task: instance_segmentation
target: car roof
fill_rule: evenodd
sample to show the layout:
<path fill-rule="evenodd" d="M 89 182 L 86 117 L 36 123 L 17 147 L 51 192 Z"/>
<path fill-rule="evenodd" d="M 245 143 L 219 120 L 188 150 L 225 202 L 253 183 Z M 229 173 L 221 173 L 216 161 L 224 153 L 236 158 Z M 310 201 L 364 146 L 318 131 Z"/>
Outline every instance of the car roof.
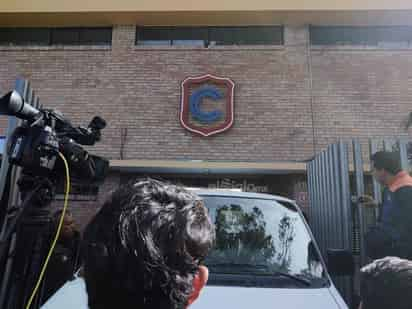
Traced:
<path fill-rule="evenodd" d="M 235 191 L 231 190 L 227 190 L 201 189 L 195 189 L 197 190 L 193 190 L 193 192 L 201 196 L 212 196 L 231 197 L 250 198 L 275 200 L 281 202 L 286 202 L 294 204 L 296 203 L 293 200 L 283 197 L 275 195 L 259 193 L 249 192 Z"/>

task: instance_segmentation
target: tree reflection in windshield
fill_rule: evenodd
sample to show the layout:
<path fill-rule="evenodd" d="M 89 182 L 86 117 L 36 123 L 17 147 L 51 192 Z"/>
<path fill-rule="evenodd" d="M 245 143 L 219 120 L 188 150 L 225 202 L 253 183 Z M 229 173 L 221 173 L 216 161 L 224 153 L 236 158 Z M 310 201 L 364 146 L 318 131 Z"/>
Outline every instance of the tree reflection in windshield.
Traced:
<path fill-rule="evenodd" d="M 212 273 L 223 269 L 214 267 L 213 265 L 225 266 L 224 272 L 243 273 L 272 273 L 281 272 L 304 276 L 308 278 L 320 278 L 323 274 L 323 268 L 319 256 L 305 227 L 297 211 L 286 207 L 273 200 L 267 200 L 225 197 L 204 197 L 205 203 L 215 223 L 216 231 L 216 242 L 215 247 L 205 262 L 211 266 Z M 233 267 L 237 265 L 242 267 Z"/>
<path fill-rule="evenodd" d="M 216 248 L 214 252 L 214 257 L 218 259 L 223 259 L 228 263 L 251 264 L 267 264 L 275 255 L 275 248 L 272 239 L 272 235 L 266 235 L 266 224 L 261 210 L 254 206 L 251 212 L 245 212 L 240 205 L 233 204 L 229 206 L 225 205 L 217 210 L 217 214 L 215 219 L 216 233 Z"/>
<path fill-rule="evenodd" d="M 281 219 L 279 223 L 279 229 L 278 231 L 280 248 L 278 255 L 278 259 L 277 263 L 282 270 L 288 272 L 290 271 L 289 267 L 291 262 L 291 248 L 290 248 L 295 236 L 293 221 L 293 219 L 285 214 Z"/>

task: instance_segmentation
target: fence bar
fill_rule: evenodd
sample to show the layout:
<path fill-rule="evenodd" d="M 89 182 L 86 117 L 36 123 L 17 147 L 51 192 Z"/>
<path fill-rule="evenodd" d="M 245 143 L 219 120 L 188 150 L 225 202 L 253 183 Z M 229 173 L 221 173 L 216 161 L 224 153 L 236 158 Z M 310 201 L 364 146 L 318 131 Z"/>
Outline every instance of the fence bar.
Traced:
<path fill-rule="evenodd" d="M 355 172 L 356 194 L 357 199 L 365 194 L 363 165 L 361 143 L 357 140 L 353 140 L 353 148 L 354 162 Z M 365 265 L 366 261 L 365 250 L 364 238 L 365 232 L 365 227 L 364 208 L 362 204 L 356 202 L 358 216 L 359 220 L 359 237 L 361 265 Z"/>
<path fill-rule="evenodd" d="M 401 165 L 403 170 L 408 171 L 409 171 L 409 164 L 407 150 L 408 143 L 407 140 L 403 139 L 401 139 L 398 141 L 398 145 L 400 156 Z"/>
<path fill-rule="evenodd" d="M 313 179 L 314 175 L 313 168 L 313 161 L 307 163 L 307 171 L 308 187 L 309 207 L 309 224 L 313 229 L 314 234 L 315 232 L 315 214 L 314 199 L 314 184 Z"/>
<path fill-rule="evenodd" d="M 378 203 L 381 203 L 382 201 L 382 193 L 381 195 L 382 190 L 381 185 L 377 182 L 375 178 L 373 176 L 372 182 L 373 180 L 373 196 L 374 200 Z M 370 148 L 370 154 L 372 155 L 378 151 L 379 149 L 379 143 L 375 140 L 373 140 L 369 142 Z M 374 211 L 375 213 L 375 220 L 377 220 L 379 216 L 379 209 L 376 207 Z"/>
<path fill-rule="evenodd" d="M 332 160 L 332 146 L 329 146 L 328 149 L 327 161 L 328 171 L 328 215 L 328 220 L 330 225 L 329 232 L 329 239 L 330 241 L 328 246 L 332 248 L 336 246 L 336 226 L 335 221 L 336 217 L 334 212 L 335 208 L 335 197 L 334 178 L 335 178 L 333 169 Z"/>
<path fill-rule="evenodd" d="M 339 159 L 341 178 L 341 197 L 342 205 L 341 212 L 342 224 L 343 248 L 353 252 L 352 240 L 352 236 L 353 226 L 351 205 L 350 188 L 349 170 L 348 153 L 347 145 L 341 141 L 337 144 L 339 144 Z M 347 303 L 350 304 L 352 303 L 352 290 L 353 286 L 351 278 L 342 278 L 343 284 L 342 290 L 344 291 L 343 294 Z"/>
<path fill-rule="evenodd" d="M 334 246 L 335 244 L 334 237 L 329 237 L 334 234 L 333 233 L 334 227 L 333 221 L 334 215 L 333 208 L 333 197 L 332 193 L 333 183 L 332 184 L 333 176 L 333 171 L 330 164 L 331 160 L 332 153 L 331 152 L 331 146 L 329 146 L 326 153 L 326 161 L 325 163 L 327 167 L 327 179 L 326 177 L 327 183 L 327 210 L 328 232 L 328 244 L 327 248 L 335 247 Z"/>
<path fill-rule="evenodd" d="M 342 194 L 341 198 L 343 203 L 342 212 L 342 217 L 344 221 L 347 225 L 343 226 L 344 244 L 344 249 L 352 250 L 352 222 L 351 203 L 350 192 L 349 169 L 348 164 L 348 160 L 347 145 L 340 141 L 339 143 L 340 161 L 342 185 Z"/>
<path fill-rule="evenodd" d="M 334 196 L 333 214 L 334 218 L 334 223 L 335 231 L 334 229 L 335 237 L 335 241 L 334 246 L 337 248 L 341 248 L 343 240 L 342 235 L 339 231 L 342 225 L 341 218 L 339 215 L 339 211 L 341 208 L 341 198 L 340 200 L 341 192 L 340 178 L 339 167 L 339 158 L 338 145 L 333 143 L 332 148 L 332 165 L 331 165 L 333 172 L 333 184 L 334 188 L 333 192 Z"/>
<path fill-rule="evenodd" d="M 318 183 L 319 173 L 317 167 L 317 160 L 316 158 L 313 162 L 313 173 L 314 173 L 313 177 L 314 197 L 314 205 L 313 203 L 315 217 L 314 215 L 314 221 L 316 226 L 316 230 L 315 236 L 317 241 L 319 242 L 320 240 L 320 230 L 319 213 L 319 209 L 318 190 Z"/>
<path fill-rule="evenodd" d="M 324 180 L 323 159 L 323 153 L 322 151 L 319 155 L 319 169 L 320 171 L 319 176 L 320 188 L 319 193 L 320 191 L 319 197 L 320 201 L 319 206 L 320 206 L 319 210 L 321 225 L 320 224 L 321 232 L 321 238 L 320 236 L 321 241 L 321 245 L 322 255 L 325 255 L 325 224 L 324 215 Z"/>
<path fill-rule="evenodd" d="M 0 175 L 0 186 L 1 192 L 0 198 L 2 198 L 4 191 L 4 187 L 7 181 L 7 175 L 11 167 L 10 178 L 9 200 L 7 202 L 7 207 L 8 211 L 12 207 L 17 204 L 19 197 L 17 186 L 17 180 L 20 176 L 21 168 L 10 166 L 7 151 L 4 151 L 2 161 Z M 7 294 L 9 284 L 10 274 L 12 270 L 13 262 L 13 255 L 16 245 L 16 235 L 14 232 L 9 243 L 8 254 L 5 266 L 3 280 L 1 281 L 0 294 L 0 308 L 6 308 Z M 23 98 L 27 98 L 30 89 L 28 81 L 21 79 L 17 79 L 15 85 L 15 89 Z M 8 126 L 5 144 L 6 146 L 15 128 L 23 122 L 15 117 L 8 117 Z M 3 227 L 0 233 L 0 239 L 2 239 L 6 230 L 7 226 L 8 217 L 6 216 L 3 223 Z"/>

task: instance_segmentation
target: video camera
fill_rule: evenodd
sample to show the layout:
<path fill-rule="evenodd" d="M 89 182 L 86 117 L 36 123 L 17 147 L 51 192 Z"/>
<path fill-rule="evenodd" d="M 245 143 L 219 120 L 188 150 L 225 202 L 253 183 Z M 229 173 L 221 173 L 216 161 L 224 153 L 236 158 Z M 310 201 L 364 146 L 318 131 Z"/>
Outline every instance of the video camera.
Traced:
<path fill-rule="evenodd" d="M 94 145 L 101 137 L 101 130 L 105 128 L 106 122 L 101 117 L 94 117 L 87 128 L 81 127 L 75 127 L 57 111 L 45 109 L 38 109 L 24 101 L 21 95 L 15 90 L 0 98 L 0 114 L 14 116 L 26 121 L 14 131 L 6 148 L 10 163 L 24 168 L 25 172 L 34 175 L 55 178 L 61 175 L 63 166 L 58 157 L 59 151 L 67 158 L 73 179 L 83 182 L 102 181 L 107 173 L 109 164 L 107 160 L 101 157 L 91 155 L 79 145 Z"/>
<path fill-rule="evenodd" d="M 52 221 L 50 204 L 55 196 L 56 189 L 65 178 L 65 165 L 59 154 L 63 155 L 68 164 L 71 183 L 76 183 L 82 186 L 103 181 L 108 171 L 109 164 L 107 159 L 90 154 L 81 146 L 92 146 L 101 139 L 101 132 L 107 124 L 101 117 L 94 117 L 87 127 L 76 127 L 58 111 L 38 107 L 38 100 L 27 80 L 17 79 L 15 89 L 0 98 L 0 115 L 14 116 L 22 121 L 13 118 L 9 118 L 9 131 L 2 159 L 0 173 L 0 309 L 22 309 L 33 300 L 30 309 L 40 308 L 43 301 L 44 281 L 40 281 L 41 268 L 51 247 L 51 237 L 58 237 Z M 38 287 L 37 293 L 32 289 Z"/>

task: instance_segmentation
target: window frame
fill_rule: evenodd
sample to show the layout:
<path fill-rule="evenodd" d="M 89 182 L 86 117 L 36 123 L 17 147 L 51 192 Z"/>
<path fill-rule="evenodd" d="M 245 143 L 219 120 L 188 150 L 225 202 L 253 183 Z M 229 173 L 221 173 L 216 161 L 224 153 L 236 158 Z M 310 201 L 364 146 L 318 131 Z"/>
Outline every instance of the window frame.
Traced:
<path fill-rule="evenodd" d="M 367 46 L 378 47 L 387 44 L 406 44 L 408 46 L 412 46 L 412 26 L 318 26 L 312 25 L 309 27 L 310 41 L 311 46 Z M 392 39 L 395 38 L 401 38 L 400 40 Z M 339 37 L 342 38 L 340 41 Z"/>
<path fill-rule="evenodd" d="M 0 27 L 0 46 L 20 46 L 24 47 L 31 46 L 101 46 L 112 46 L 113 27 L 54 27 L 53 28 L 37 27 L 30 28 L 26 27 Z M 53 37 L 66 31 L 71 31 L 76 34 L 76 38 L 63 42 L 64 40 L 59 41 Z M 94 41 L 92 40 L 82 39 L 82 36 L 89 31 L 97 31 L 101 29 L 100 38 L 107 38 Z M 38 31 L 43 32 L 44 39 L 25 40 L 24 36 L 30 36 L 30 32 L 35 33 Z M 1 38 L 2 34 L 9 37 L 3 40 Z"/>
<path fill-rule="evenodd" d="M 257 25 L 252 26 L 193 26 L 195 27 L 179 26 L 136 26 L 135 46 L 165 47 L 188 46 L 195 47 L 208 48 L 214 46 L 221 46 L 225 47 L 236 46 L 284 46 L 284 25 L 267 25 L 263 26 Z M 277 31 L 279 39 L 270 42 L 263 39 L 259 42 L 253 43 L 239 42 L 241 40 L 235 40 L 226 44 L 222 43 L 218 44 L 213 44 L 214 40 L 213 33 L 214 30 L 228 31 L 233 30 L 253 30 L 255 29 L 270 30 Z M 191 41 L 189 40 L 178 40 L 174 38 L 173 32 L 176 31 L 187 30 L 192 29 L 200 31 L 205 31 L 203 39 L 195 40 L 192 40 L 200 42 L 197 44 L 175 44 L 174 41 Z M 157 31 L 155 30 L 165 31 L 164 36 L 165 40 L 145 39 L 145 35 L 144 31 Z M 203 40 L 203 44 L 199 43 Z M 159 44 L 154 43 L 159 41 Z"/>

